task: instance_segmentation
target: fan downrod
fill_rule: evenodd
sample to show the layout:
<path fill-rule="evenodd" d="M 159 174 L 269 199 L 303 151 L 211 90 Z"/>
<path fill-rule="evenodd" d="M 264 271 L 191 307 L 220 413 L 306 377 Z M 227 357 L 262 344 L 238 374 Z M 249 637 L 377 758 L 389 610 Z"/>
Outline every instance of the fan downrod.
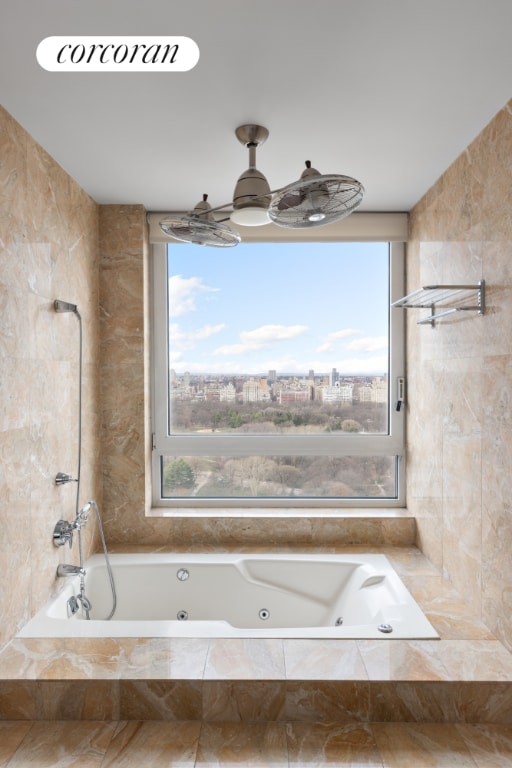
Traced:
<path fill-rule="evenodd" d="M 238 127 L 235 131 L 235 135 L 240 143 L 247 147 L 254 146 L 260 146 L 265 142 L 269 135 L 269 130 L 262 126 L 254 124 L 246 124 Z"/>

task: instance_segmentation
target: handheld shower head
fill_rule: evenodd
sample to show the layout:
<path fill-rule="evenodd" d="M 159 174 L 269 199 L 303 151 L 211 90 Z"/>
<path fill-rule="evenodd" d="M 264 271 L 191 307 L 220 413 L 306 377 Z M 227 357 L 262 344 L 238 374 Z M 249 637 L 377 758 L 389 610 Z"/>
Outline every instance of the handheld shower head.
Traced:
<path fill-rule="evenodd" d="M 77 312 L 77 305 L 64 301 L 56 299 L 54 302 L 54 307 L 55 311 L 59 313 L 70 312 Z"/>
<path fill-rule="evenodd" d="M 84 525 L 87 523 L 89 514 L 92 507 L 97 505 L 95 501 L 91 500 L 82 507 L 77 514 L 77 520 L 80 525 Z"/>
<path fill-rule="evenodd" d="M 84 516 L 88 514 L 90 510 L 92 503 L 93 502 L 89 501 L 83 506 L 79 513 L 82 516 Z"/>

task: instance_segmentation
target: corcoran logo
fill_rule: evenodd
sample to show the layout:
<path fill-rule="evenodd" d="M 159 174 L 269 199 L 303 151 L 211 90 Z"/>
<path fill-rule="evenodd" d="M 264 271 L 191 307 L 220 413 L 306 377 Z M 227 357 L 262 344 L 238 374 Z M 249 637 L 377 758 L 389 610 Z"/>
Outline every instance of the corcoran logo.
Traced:
<path fill-rule="evenodd" d="M 107 72 L 181 72 L 191 70 L 199 61 L 199 48 L 191 38 L 180 36 L 165 37 L 117 36 L 53 36 L 44 39 L 39 43 L 36 54 L 39 65 L 47 71 L 56 72 L 66 71 Z"/>

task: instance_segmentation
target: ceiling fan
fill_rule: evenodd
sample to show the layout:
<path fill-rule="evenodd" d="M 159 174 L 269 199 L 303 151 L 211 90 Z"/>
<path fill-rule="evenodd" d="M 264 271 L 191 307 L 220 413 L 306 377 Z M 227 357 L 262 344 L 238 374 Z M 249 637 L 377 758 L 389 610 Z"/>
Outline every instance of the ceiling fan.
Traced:
<path fill-rule="evenodd" d="M 215 208 L 208 203 L 206 194 L 187 216 L 169 215 L 158 222 L 164 234 L 181 241 L 206 246 L 228 247 L 237 245 L 241 240 L 240 234 L 224 223 L 229 220 L 241 226 L 258 226 L 271 223 L 288 228 L 305 228 L 326 225 L 349 215 L 361 204 L 364 194 L 364 187 L 358 180 L 342 175 L 322 175 L 306 160 L 306 168 L 298 180 L 282 188 L 271 190 L 266 178 L 256 167 L 256 149 L 265 142 L 269 134 L 265 127 L 253 124 L 245 124 L 235 130 L 236 138 L 249 149 L 249 167 L 239 177 L 235 188 L 232 202 Z"/>

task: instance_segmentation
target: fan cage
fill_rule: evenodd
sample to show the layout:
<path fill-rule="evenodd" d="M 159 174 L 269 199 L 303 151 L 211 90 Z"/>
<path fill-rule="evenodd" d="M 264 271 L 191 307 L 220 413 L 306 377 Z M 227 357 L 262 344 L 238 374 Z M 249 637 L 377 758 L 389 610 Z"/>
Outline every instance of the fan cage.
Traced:
<path fill-rule="evenodd" d="M 268 214 L 271 221 L 278 226 L 292 228 L 302 228 L 326 225 L 350 215 L 361 203 L 364 195 L 364 188 L 362 184 L 351 177 L 336 175 L 321 175 L 310 179 L 302 180 L 289 185 L 275 195 L 272 200 L 268 210 Z"/>
<path fill-rule="evenodd" d="M 204 246 L 223 247 L 228 247 L 235 246 L 241 242 L 241 236 L 229 227 L 219 222 L 205 221 L 196 216 L 192 216 L 188 218 L 168 218 L 160 221 L 160 227 L 167 235 L 176 239 L 182 242 L 191 243 Z"/>

